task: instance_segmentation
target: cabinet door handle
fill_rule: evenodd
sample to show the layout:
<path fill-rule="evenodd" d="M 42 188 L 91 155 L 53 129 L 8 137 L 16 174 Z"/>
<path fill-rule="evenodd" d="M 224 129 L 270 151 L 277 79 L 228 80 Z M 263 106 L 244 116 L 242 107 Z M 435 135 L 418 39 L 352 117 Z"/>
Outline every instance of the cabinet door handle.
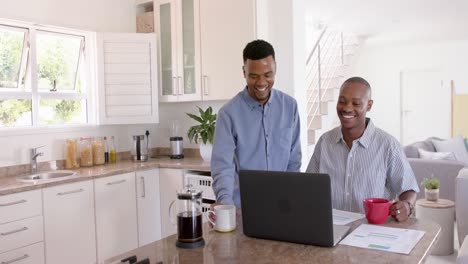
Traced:
<path fill-rule="evenodd" d="M 2 263 L 0 264 L 9 264 L 25 259 L 29 257 L 29 255 L 28 254 L 24 254 L 23 256 L 15 258 L 10 260 L 0 262 Z"/>
<path fill-rule="evenodd" d="M 28 230 L 28 228 L 26 227 L 22 227 L 22 228 L 6 232 L 2 233 L 0 233 L 0 235 L 5 236 L 20 232 Z"/>
<path fill-rule="evenodd" d="M 172 77 L 173 81 L 172 79 L 172 95 L 175 96 L 177 95 L 177 89 L 176 85 L 177 81 L 177 77 L 173 76 L 175 77 Z"/>
<path fill-rule="evenodd" d="M 125 180 L 118 180 L 120 181 L 110 182 L 106 184 L 108 185 L 113 185 L 123 183 L 127 181 Z"/>
<path fill-rule="evenodd" d="M 181 83 L 182 77 L 180 76 L 176 77 L 178 78 L 177 87 L 178 87 L 178 91 L 179 95 L 183 95 L 183 85 L 181 85 Z"/>
<path fill-rule="evenodd" d="M 145 185 L 145 181 L 144 177 L 141 177 L 142 187 L 142 196 L 140 197 L 145 198 L 146 194 Z"/>
<path fill-rule="evenodd" d="M 0 204 L 0 207 L 4 207 L 13 205 L 27 202 L 28 201 L 23 199 L 18 201 L 8 203 Z"/>
<path fill-rule="evenodd" d="M 62 195 L 66 195 L 80 192 L 84 191 L 84 189 L 80 188 L 81 189 L 64 192 L 61 192 L 57 193 L 57 195 L 62 196 Z"/>
<path fill-rule="evenodd" d="M 209 92 L 207 84 L 208 77 L 207 75 L 203 75 L 203 87 L 204 95 L 209 95 Z"/>

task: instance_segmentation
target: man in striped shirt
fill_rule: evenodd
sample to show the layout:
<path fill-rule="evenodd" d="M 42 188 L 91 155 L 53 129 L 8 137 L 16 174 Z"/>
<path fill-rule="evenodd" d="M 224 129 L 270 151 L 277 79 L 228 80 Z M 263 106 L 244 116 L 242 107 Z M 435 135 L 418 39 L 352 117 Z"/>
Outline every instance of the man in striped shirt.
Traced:
<path fill-rule="evenodd" d="M 411 215 L 419 188 L 414 175 L 399 142 L 389 134 L 374 126 L 370 118 L 366 118 L 366 113 L 371 110 L 373 102 L 371 98 L 371 88 L 368 82 L 360 77 L 352 77 L 344 82 L 341 87 L 337 105 L 337 113 L 340 120 L 341 126 L 333 129 L 322 135 L 315 147 L 314 153 L 307 168 L 307 172 L 326 173 L 330 175 L 332 187 L 332 202 L 334 208 L 348 211 L 363 212 L 363 198 L 385 198 L 391 200 L 397 199 L 391 207 L 391 215 L 398 221 L 405 221 Z"/>

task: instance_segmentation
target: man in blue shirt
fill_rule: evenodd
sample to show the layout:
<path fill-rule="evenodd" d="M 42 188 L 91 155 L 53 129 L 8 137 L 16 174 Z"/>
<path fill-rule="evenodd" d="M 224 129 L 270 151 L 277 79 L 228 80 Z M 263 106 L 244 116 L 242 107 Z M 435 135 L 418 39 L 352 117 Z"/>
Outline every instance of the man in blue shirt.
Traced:
<path fill-rule="evenodd" d="M 273 88 L 276 71 L 275 53 L 273 48 L 268 42 L 261 40 L 254 40 L 245 47 L 243 53 L 243 73 L 248 85 L 218 111 L 211 162 L 211 172 L 213 179 L 213 188 L 216 195 L 217 204 L 233 204 L 240 209 L 240 197 L 238 183 L 238 171 L 242 169 L 284 171 L 299 171 L 301 164 L 300 127 L 297 103 L 294 98 Z"/>

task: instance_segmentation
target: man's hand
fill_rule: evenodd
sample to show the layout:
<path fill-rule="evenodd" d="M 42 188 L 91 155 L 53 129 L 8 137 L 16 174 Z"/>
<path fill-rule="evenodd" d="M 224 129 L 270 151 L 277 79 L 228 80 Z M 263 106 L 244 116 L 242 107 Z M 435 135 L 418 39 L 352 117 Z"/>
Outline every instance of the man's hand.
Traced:
<path fill-rule="evenodd" d="M 408 219 L 412 212 L 412 209 L 416 200 L 416 193 L 412 190 L 408 190 L 410 191 L 406 191 L 399 195 L 399 201 L 394 202 L 392 206 L 390 208 L 390 212 L 392 216 L 395 220 L 400 222 L 405 221 Z"/>
<path fill-rule="evenodd" d="M 396 221 L 401 222 L 405 221 L 409 218 L 411 210 L 409 206 L 408 202 L 404 201 L 395 201 L 390 208 L 390 213 L 391 215 Z"/>
<path fill-rule="evenodd" d="M 212 221 L 208 221 L 210 222 L 210 227 L 213 228 L 213 226 L 212 222 L 216 222 L 216 215 L 212 213 L 208 213 L 208 218 Z M 210 210 L 214 212 L 214 207 L 218 205 L 222 205 L 224 203 L 220 203 L 216 202 L 210 205 Z"/>

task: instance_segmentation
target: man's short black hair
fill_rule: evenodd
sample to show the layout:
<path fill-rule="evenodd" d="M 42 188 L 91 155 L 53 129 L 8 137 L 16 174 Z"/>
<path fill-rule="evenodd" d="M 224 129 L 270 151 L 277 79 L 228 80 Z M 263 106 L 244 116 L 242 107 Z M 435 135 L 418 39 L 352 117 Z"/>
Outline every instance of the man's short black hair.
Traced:
<path fill-rule="evenodd" d="M 265 58 L 271 55 L 274 61 L 275 59 L 275 52 L 271 44 L 263 40 L 257 39 L 247 44 L 243 51 L 243 58 L 244 64 L 247 60 L 248 59 L 253 60 L 257 60 Z"/>
<path fill-rule="evenodd" d="M 345 81 L 343 83 L 341 87 L 342 87 L 347 83 L 358 83 L 363 85 L 366 86 L 369 98 L 370 100 L 371 96 L 371 87 L 368 81 L 361 77 L 355 76 L 357 77 L 353 77 L 349 78 Z"/>

